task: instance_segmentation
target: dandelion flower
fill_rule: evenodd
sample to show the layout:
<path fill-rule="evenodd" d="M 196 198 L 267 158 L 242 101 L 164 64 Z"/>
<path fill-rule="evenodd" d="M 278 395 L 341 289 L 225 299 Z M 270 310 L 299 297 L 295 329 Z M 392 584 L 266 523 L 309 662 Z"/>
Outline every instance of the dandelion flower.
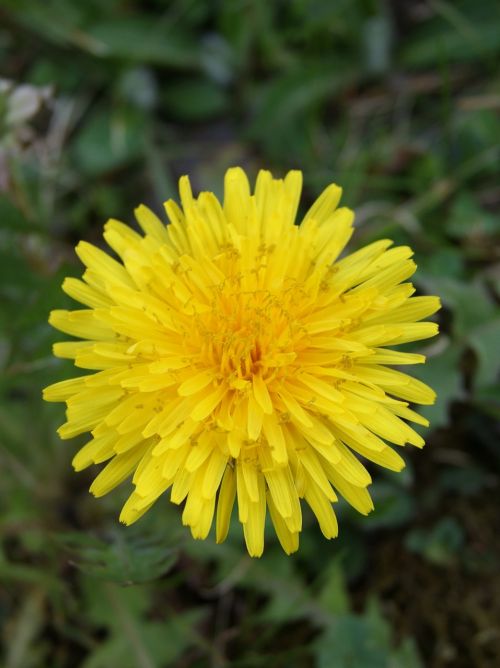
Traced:
<path fill-rule="evenodd" d="M 395 350 L 391 347 L 436 335 L 437 324 L 421 321 L 439 309 L 438 297 L 418 296 L 409 280 L 416 268 L 410 247 L 391 247 L 391 241 L 383 239 L 338 259 L 352 233 L 353 211 L 337 207 L 342 189 L 330 184 L 297 226 L 295 220 L 302 187 L 302 172 L 290 171 L 282 181 L 261 170 L 253 194 L 242 168 L 227 170 L 223 206 L 210 191 L 193 197 L 188 177 L 180 178 L 181 209 L 172 199 L 164 204 L 170 222 L 167 226 L 143 205 L 134 211 L 144 236 L 117 220 L 107 221 L 103 237 L 120 260 L 83 241 L 75 249 L 86 268 L 82 280 L 66 278 L 62 289 L 87 308 L 52 311 L 49 321 L 54 327 L 80 340 L 54 344 L 54 354 L 94 373 L 52 384 L 44 392 L 45 400 L 67 403 L 67 422 L 57 430 L 63 440 L 90 431 L 91 439 L 76 455 L 72 464 L 77 471 L 107 461 L 89 489 L 98 498 L 132 476 L 133 490 L 119 517 L 127 525 L 141 517 L 168 489 L 172 503 L 183 504 L 182 521 L 197 539 L 206 539 L 215 518 L 217 542 L 225 540 L 235 500 L 249 555 L 262 555 L 267 510 L 285 553 L 298 550 L 303 502 L 311 508 L 326 539 L 339 533 L 333 505 L 340 495 L 362 514 L 374 508 L 367 488 L 372 483 L 364 459 L 398 472 L 405 462 L 393 446 L 424 446 L 423 438 L 406 423 L 429 424 L 409 404 L 433 404 L 436 395 L 427 385 L 391 367 L 425 362 L 423 355 Z"/>

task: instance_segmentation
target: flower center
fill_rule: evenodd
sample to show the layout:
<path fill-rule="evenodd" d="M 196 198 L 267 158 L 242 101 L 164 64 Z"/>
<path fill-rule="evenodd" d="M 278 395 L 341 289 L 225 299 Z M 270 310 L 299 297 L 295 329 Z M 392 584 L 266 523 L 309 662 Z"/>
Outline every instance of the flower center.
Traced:
<path fill-rule="evenodd" d="M 207 367 L 213 369 L 219 380 L 226 380 L 235 389 L 243 389 L 255 374 L 260 374 L 264 380 L 269 380 L 283 372 L 283 367 L 292 362 L 296 355 L 294 349 L 300 336 L 300 330 L 296 319 L 290 311 L 290 297 L 282 293 L 278 294 L 267 289 L 245 290 L 215 291 L 210 310 L 196 317 L 201 352 L 200 360 Z"/>

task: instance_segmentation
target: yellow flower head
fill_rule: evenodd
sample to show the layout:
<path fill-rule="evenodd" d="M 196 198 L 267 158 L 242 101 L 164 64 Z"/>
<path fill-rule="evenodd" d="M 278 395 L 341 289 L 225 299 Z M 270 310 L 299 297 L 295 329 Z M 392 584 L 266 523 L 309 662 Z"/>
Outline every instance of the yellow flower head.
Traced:
<path fill-rule="evenodd" d="M 235 499 L 248 551 L 253 557 L 262 555 L 267 508 L 284 551 L 297 551 L 302 524 L 301 499 L 311 507 L 326 538 L 335 537 L 339 530 L 332 505 L 340 494 L 363 515 L 374 507 L 367 489 L 372 477 L 356 455 L 398 472 L 405 464 L 400 455 L 387 444 L 424 446 L 424 441 L 404 420 L 428 425 L 407 403 L 433 404 L 436 395 L 427 385 L 389 366 L 425 362 L 423 355 L 391 350 L 392 346 L 436 335 L 437 324 L 421 321 L 439 308 L 438 297 L 413 296 L 414 287 L 405 281 L 416 271 L 410 247 L 390 248 L 391 240 L 380 240 L 338 260 L 352 232 L 353 211 L 337 207 L 342 189 L 330 184 L 306 214 L 300 225 L 294 225 L 302 187 L 302 173 L 292 170 L 282 181 L 261 170 L 252 195 L 246 174 L 239 167 L 227 170 L 223 205 L 208 191 L 194 199 L 187 176 L 180 179 L 181 209 L 172 199 L 164 205 L 171 224 L 166 226 L 143 205 L 135 213 L 144 237 L 116 219 L 106 223 L 104 238 L 122 261 L 83 241 L 75 249 L 86 268 L 82 281 L 67 277 L 62 289 L 88 308 L 72 311 L 54 310 L 49 321 L 56 328 L 81 340 L 54 344 L 54 354 L 95 372 L 46 387 L 45 400 L 67 402 L 67 422 L 58 430 L 62 439 L 90 431 L 92 438 L 72 460 L 75 470 L 108 461 L 90 487 L 94 496 L 102 496 L 133 474 L 134 488 L 119 517 L 126 525 L 138 520 L 167 489 L 174 504 L 185 502 L 181 519 L 195 538 L 206 538 L 216 513 L 216 541 L 225 540 Z"/>

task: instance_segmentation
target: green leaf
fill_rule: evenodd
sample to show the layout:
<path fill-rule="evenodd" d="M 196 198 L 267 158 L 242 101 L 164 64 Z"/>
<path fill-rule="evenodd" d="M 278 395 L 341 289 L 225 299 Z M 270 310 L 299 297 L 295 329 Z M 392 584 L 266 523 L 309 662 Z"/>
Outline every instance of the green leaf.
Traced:
<path fill-rule="evenodd" d="M 173 83 L 166 88 L 162 98 L 166 108 L 173 116 L 183 121 L 197 121 L 209 118 L 219 114 L 225 110 L 228 104 L 228 98 L 224 90 L 215 84 L 205 79 L 197 78 L 198 79 L 185 80 Z"/>
<path fill-rule="evenodd" d="M 371 488 L 371 495 L 373 499 L 375 508 L 373 512 L 366 517 L 361 517 L 362 527 L 368 530 L 377 530 L 381 528 L 388 528 L 401 526 L 409 522 L 413 518 L 415 507 L 415 500 L 406 490 L 393 483 L 389 482 L 376 481 Z"/>
<path fill-rule="evenodd" d="M 252 127 L 253 133 L 267 137 L 284 128 L 289 128 L 298 119 L 314 106 L 323 101 L 352 79 L 352 70 L 339 67 L 334 73 L 331 66 L 315 62 L 311 62 L 291 70 L 273 80 L 259 91 L 255 101 L 256 113 Z"/>
<path fill-rule="evenodd" d="M 465 540 L 465 536 L 462 528 L 458 523 L 455 518 L 449 517 L 445 517 L 438 522 L 431 530 L 415 529 L 408 533 L 405 543 L 407 548 L 412 551 L 423 556 L 431 562 L 440 565 L 445 565 L 455 561 L 458 557 Z"/>
<path fill-rule="evenodd" d="M 483 209 L 478 203 L 476 198 L 470 193 L 466 191 L 457 196 L 454 202 L 448 219 L 445 226 L 448 233 L 453 236 L 470 240 L 475 238 L 489 236 L 500 232 L 498 217 Z"/>
<path fill-rule="evenodd" d="M 478 389 L 475 393 L 474 398 L 475 405 L 487 414 L 491 415 L 494 418 L 500 420 L 500 384 L 492 386 Z"/>
<path fill-rule="evenodd" d="M 151 621 L 147 613 L 154 593 L 150 588 L 136 587 L 121 588 L 113 584 L 107 584 L 97 587 L 85 581 L 88 619 L 100 627 L 106 629 L 107 633 L 82 664 L 82 668 L 109 668 L 114 665 L 123 668 L 151 668 L 174 665 L 187 648 L 198 643 L 198 638 L 194 629 L 203 614 L 200 610 L 192 609 L 187 612 L 178 612 L 167 608 L 160 611 L 162 621 Z"/>
<path fill-rule="evenodd" d="M 473 328 L 490 320 L 495 313 L 495 307 L 484 286 L 479 280 L 472 281 L 468 283 L 445 277 L 435 282 L 436 293 L 442 298 L 444 304 L 453 311 L 453 329 L 455 336 L 460 337 L 467 336 Z"/>
<path fill-rule="evenodd" d="M 326 611 L 334 615 L 347 614 L 350 610 L 349 596 L 342 566 L 342 561 L 341 557 L 337 557 L 329 564 L 321 575 L 321 585 L 318 597 L 318 602 L 324 607 Z"/>
<path fill-rule="evenodd" d="M 177 550 L 164 538 L 157 536 L 143 536 L 118 527 L 108 540 L 102 540 L 92 536 L 77 533 L 71 534 L 59 534 L 56 539 L 70 554 L 73 562 L 82 571 L 97 578 L 124 584 L 147 582 L 159 577 L 169 571 L 177 560 Z"/>
<path fill-rule="evenodd" d="M 443 471 L 439 478 L 439 488 L 443 493 L 452 492 L 467 497 L 471 497 L 488 487 L 491 478 L 489 474 L 478 468 L 467 463 L 465 468 L 448 468 Z"/>
<path fill-rule="evenodd" d="M 78 135 L 73 146 L 74 157 L 78 167 L 83 172 L 92 176 L 97 176 L 103 173 L 122 166 L 139 157 L 145 149 L 147 127 L 145 114 L 135 107 L 121 107 L 114 109 L 107 107 L 98 107 L 89 117 L 85 125 Z"/>
<path fill-rule="evenodd" d="M 10 10 L 21 24 L 28 27 L 37 34 L 52 42 L 65 45 L 71 43 L 79 33 L 79 29 L 84 21 L 85 7 L 84 3 L 76 3 L 65 0 L 48 0 L 42 4 L 28 0 L 6 0 Z"/>
<path fill-rule="evenodd" d="M 493 384 L 498 380 L 498 376 L 500 372 L 500 357 L 499 353 L 500 345 L 500 316 L 475 328 L 468 334 L 468 342 L 476 354 L 478 359 L 478 369 L 475 375 L 474 382 L 475 388 L 486 387 Z"/>
<path fill-rule="evenodd" d="M 439 291 L 441 278 L 449 278 L 459 280 L 463 278 L 464 270 L 464 259 L 463 255 L 457 248 L 446 245 L 438 248 L 430 254 L 418 256 L 418 282 L 423 284 L 429 293 Z"/>
<path fill-rule="evenodd" d="M 8 229 L 14 232 L 25 232 L 32 231 L 38 228 L 26 219 L 26 218 L 16 206 L 4 195 L 0 195 L 0 224 L 3 229 Z"/>
<path fill-rule="evenodd" d="M 197 42 L 189 37 L 181 31 L 172 29 L 162 21 L 143 15 L 137 14 L 133 16 L 119 16 L 110 20 L 102 20 L 90 27 L 85 32 L 86 36 L 91 38 L 99 55 L 108 58 L 115 58 L 142 63 L 172 66 L 183 69 L 190 69 L 199 67 L 199 47 Z"/>
<path fill-rule="evenodd" d="M 361 615 L 343 615 L 336 617 L 314 644 L 317 658 L 317 668 L 400 668 L 421 668 L 421 662 L 411 642 L 407 640 L 398 648 L 393 648 L 391 641 L 391 630 L 389 625 L 383 617 L 375 600 L 371 600 L 365 613 Z"/>
<path fill-rule="evenodd" d="M 392 24 L 389 18 L 388 12 L 382 12 L 374 16 L 369 17 L 365 22 L 362 35 L 365 52 L 365 67 L 369 73 L 379 74 L 388 70 L 391 62 L 391 49 L 393 38 Z"/>
<path fill-rule="evenodd" d="M 413 33 L 409 39 L 405 40 L 401 56 L 401 64 L 408 67 L 426 67 L 435 68 L 438 62 L 461 62 L 486 60 L 500 51 L 500 32 L 497 27 L 500 20 L 499 4 L 493 0 L 486 0 L 480 4 L 463 0 L 458 2 L 441 2 L 435 4 L 434 16 L 423 23 L 421 28 Z"/>
<path fill-rule="evenodd" d="M 117 82 L 117 89 L 121 97 L 125 102 L 144 110 L 150 110 L 154 109 L 157 103 L 158 93 L 158 86 L 151 67 L 134 66 L 125 70 Z"/>
<path fill-rule="evenodd" d="M 38 638 L 42 636 L 44 623 L 44 604 L 46 593 L 42 588 L 33 587 L 21 601 L 14 617 L 9 620 L 9 639 L 4 657 L 5 661 L 4 668 L 35 668 L 49 663 L 46 643 L 37 642 Z"/>
<path fill-rule="evenodd" d="M 462 355 L 461 347 L 447 342 L 443 351 L 436 355 L 430 356 L 425 364 L 412 367 L 412 374 L 433 388 L 437 396 L 435 404 L 430 406 L 418 406 L 418 412 L 429 420 L 431 428 L 442 426 L 448 422 L 448 410 L 452 401 L 463 398 L 464 394 L 462 375 L 460 371 L 460 362 Z"/>

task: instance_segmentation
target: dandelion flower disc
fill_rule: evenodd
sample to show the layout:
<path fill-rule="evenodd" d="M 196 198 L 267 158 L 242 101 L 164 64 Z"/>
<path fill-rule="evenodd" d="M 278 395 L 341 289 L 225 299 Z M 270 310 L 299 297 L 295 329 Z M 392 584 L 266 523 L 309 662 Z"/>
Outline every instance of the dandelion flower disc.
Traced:
<path fill-rule="evenodd" d="M 67 422 L 58 429 L 62 439 L 91 431 L 91 440 L 74 456 L 74 469 L 107 462 L 90 487 L 94 496 L 102 496 L 131 476 L 134 488 L 119 517 L 126 525 L 138 520 L 167 489 L 172 502 L 183 505 L 182 520 L 196 538 L 206 538 L 215 517 L 217 542 L 225 540 L 235 500 L 249 554 L 262 555 L 267 508 L 283 549 L 289 554 L 297 549 L 302 525 L 301 500 L 311 508 L 325 537 L 336 537 L 338 530 L 333 505 L 339 493 L 362 514 L 374 507 L 367 489 L 372 480 L 360 457 L 397 472 L 405 461 L 390 444 L 423 446 L 424 440 L 406 422 L 427 423 L 408 403 L 433 404 L 436 395 L 427 385 L 391 367 L 425 362 L 423 355 L 393 350 L 392 346 L 436 335 L 437 324 L 421 321 L 440 308 L 437 297 L 414 296 L 414 287 L 406 280 L 416 271 L 409 247 L 394 247 L 383 239 L 338 259 L 352 233 L 353 212 L 339 207 L 341 188 L 330 184 L 297 226 L 295 221 L 302 185 L 302 173 L 292 170 L 282 181 L 261 170 L 252 195 L 245 172 L 235 167 L 226 173 L 223 206 L 212 193 L 204 192 L 194 199 L 187 176 L 180 179 L 181 208 L 172 200 L 164 205 L 170 222 L 167 226 L 142 205 L 135 212 L 144 236 L 115 219 L 107 222 L 103 237 L 120 260 L 83 241 L 75 249 L 86 268 L 82 280 L 66 278 L 62 289 L 87 308 L 51 313 L 50 324 L 79 340 L 54 344 L 55 356 L 74 359 L 76 366 L 94 372 L 47 387 L 44 399 L 67 402 Z"/>

